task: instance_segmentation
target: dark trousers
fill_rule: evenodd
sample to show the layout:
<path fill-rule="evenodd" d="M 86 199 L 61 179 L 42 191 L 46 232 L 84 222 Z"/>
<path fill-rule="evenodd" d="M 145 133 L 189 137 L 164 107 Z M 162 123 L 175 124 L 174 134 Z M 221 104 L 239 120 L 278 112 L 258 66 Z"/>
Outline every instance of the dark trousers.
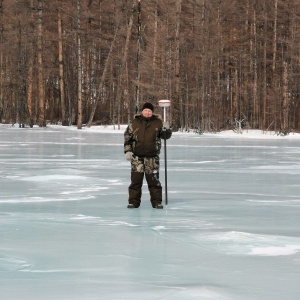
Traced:
<path fill-rule="evenodd" d="M 159 178 L 159 157 L 157 156 L 155 157 L 146 158 L 134 157 L 131 163 L 131 183 L 128 190 L 129 192 L 129 203 L 135 205 L 135 207 L 139 207 L 141 202 L 142 191 L 143 179 L 145 175 L 150 195 L 150 200 L 153 207 L 157 204 L 162 204 L 162 187 Z"/>

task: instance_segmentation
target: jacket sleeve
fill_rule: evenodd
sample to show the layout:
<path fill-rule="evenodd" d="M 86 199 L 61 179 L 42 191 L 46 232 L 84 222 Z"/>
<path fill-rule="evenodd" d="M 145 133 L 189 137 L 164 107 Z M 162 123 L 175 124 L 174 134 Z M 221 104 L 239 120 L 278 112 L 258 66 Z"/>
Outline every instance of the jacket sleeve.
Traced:
<path fill-rule="evenodd" d="M 124 133 L 124 153 L 128 152 L 132 152 L 133 135 L 132 124 L 129 124 Z"/>

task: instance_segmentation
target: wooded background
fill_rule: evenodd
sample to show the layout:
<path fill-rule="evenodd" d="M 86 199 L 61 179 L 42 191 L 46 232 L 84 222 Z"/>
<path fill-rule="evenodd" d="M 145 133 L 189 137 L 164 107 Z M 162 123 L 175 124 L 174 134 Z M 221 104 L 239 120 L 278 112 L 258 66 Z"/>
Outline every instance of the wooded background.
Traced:
<path fill-rule="evenodd" d="M 168 114 L 174 129 L 184 130 L 213 131 L 240 127 L 276 131 L 282 133 L 300 130 L 300 0 L 91 0 L 0 0 L 0 122 L 13 124 L 46 126 L 48 122 L 66 125 L 77 124 L 77 128 L 99 124 L 127 124 L 145 101 L 155 104 L 161 99 L 169 99 L 173 102 Z M 161 109 L 157 106 L 154 112 L 161 113 Z"/>

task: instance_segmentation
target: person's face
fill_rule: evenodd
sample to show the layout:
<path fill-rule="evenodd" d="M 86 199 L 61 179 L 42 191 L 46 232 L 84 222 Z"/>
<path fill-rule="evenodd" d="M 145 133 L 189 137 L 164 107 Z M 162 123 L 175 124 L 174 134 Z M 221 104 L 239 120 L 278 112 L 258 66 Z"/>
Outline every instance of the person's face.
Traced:
<path fill-rule="evenodd" d="M 152 110 L 146 108 L 146 110 L 145 108 L 142 112 L 143 117 L 148 118 L 150 118 L 153 114 Z"/>

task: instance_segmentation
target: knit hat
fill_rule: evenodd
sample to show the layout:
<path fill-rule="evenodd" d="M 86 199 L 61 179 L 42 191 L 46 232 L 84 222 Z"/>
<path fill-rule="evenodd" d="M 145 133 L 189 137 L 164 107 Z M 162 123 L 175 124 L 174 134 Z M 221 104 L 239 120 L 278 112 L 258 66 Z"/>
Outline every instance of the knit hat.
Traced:
<path fill-rule="evenodd" d="M 149 109 L 153 112 L 154 111 L 154 107 L 151 103 L 147 102 L 143 105 L 142 110 L 143 111 L 145 109 Z"/>

